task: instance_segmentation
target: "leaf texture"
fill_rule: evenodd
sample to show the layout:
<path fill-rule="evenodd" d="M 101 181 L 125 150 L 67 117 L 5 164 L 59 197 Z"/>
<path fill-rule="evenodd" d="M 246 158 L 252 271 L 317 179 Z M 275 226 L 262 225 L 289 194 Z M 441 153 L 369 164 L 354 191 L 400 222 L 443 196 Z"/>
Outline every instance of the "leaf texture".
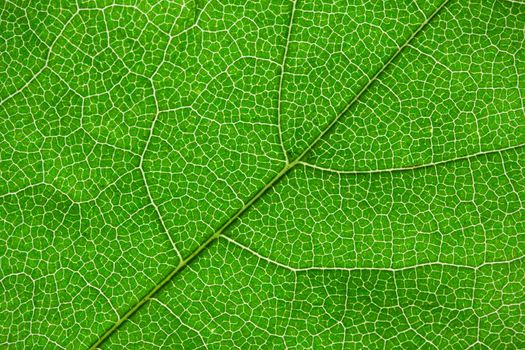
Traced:
<path fill-rule="evenodd" d="M 0 203 L 0 347 L 10 349 L 97 349 L 524 349 L 525 341 L 525 4 L 518 1 L 491 0 L 381 1 L 269 0 L 255 1 L 141 0 L 13 1 L 0 1 Z"/>

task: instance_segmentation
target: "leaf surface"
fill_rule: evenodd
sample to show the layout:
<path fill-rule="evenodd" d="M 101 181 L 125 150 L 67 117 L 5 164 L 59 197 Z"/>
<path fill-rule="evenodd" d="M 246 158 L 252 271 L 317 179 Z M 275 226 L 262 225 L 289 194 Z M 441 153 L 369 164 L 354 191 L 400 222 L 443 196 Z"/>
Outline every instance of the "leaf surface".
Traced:
<path fill-rule="evenodd" d="M 10 349 L 106 349 L 221 348 L 520 349 L 525 347 L 525 204 L 525 5 L 516 1 L 333 1 L 315 0 L 211 1 L 91 0 L 38 2 L 6 0 L 0 6 L 1 65 L 0 110 L 0 238 L 3 249 L 0 255 L 0 345 Z"/>

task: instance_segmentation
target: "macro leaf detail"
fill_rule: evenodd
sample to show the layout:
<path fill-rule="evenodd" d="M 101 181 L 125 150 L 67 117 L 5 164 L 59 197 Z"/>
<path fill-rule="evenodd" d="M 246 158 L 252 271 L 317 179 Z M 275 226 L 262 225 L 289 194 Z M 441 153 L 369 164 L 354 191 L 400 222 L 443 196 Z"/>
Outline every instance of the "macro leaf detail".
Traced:
<path fill-rule="evenodd" d="M 525 349 L 525 3 L 505 0 L 356 1 L 294 0 L 85 0 L 17 1 L 0 1 L 0 303 L 0 348 L 25 349 Z"/>

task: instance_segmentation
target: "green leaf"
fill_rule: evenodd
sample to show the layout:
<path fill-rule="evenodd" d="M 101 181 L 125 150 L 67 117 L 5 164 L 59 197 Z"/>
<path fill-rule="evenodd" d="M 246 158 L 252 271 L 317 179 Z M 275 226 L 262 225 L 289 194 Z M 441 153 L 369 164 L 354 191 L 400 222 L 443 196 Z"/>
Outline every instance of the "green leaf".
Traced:
<path fill-rule="evenodd" d="M 0 347 L 8 349 L 287 349 L 524 349 L 525 339 L 525 4 L 519 1 L 491 0 L 330 1 L 320 0 L 202 1 L 182 0 L 6 0 L 0 3 L 0 249 Z"/>

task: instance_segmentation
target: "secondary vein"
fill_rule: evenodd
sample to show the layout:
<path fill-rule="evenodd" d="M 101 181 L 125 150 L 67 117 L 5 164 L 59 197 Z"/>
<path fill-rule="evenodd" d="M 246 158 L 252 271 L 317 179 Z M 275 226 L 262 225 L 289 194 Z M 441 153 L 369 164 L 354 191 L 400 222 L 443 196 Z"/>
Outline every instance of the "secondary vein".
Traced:
<path fill-rule="evenodd" d="M 288 164 L 288 155 L 284 143 L 282 129 L 281 125 L 282 95 L 282 87 L 284 79 L 285 71 L 286 60 L 288 56 L 288 52 L 290 40 L 293 24 L 297 0 L 293 0 L 290 18 L 286 40 L 280 70 L 280 74 L 278 90 L 277 113 L 277 121 L 279 137 L 280 144 L 286 161 Z"/>

